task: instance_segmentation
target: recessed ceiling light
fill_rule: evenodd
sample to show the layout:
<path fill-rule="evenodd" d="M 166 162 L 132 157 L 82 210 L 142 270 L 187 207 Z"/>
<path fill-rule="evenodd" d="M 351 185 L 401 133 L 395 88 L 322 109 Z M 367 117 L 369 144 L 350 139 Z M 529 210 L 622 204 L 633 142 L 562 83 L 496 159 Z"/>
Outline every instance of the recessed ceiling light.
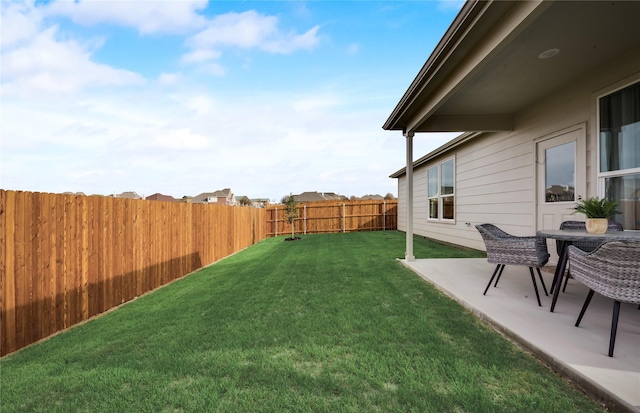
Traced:
<path fill-rule="evenodd" d="M 541 59 L 547 59 L 553 57 L 559 53 L 559 49 L 555 48 L 554 49 L 550 49 L 543 52 L 538 56 Z"/>

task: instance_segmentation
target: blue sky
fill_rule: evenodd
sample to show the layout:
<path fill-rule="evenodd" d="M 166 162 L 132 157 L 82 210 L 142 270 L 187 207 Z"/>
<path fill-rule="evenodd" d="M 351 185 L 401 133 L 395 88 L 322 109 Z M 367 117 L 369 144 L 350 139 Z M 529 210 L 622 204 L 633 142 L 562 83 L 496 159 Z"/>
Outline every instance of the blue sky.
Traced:
<path fill-rule="evenodd" d="M 462 6 L 460 1 L 276 1 L 139 0 L 15 2 L 1 1 L 1 149 L 0 187 L 4 189 L 59 193 L 67 191 L 106 195 L 130 190 L 147 196 L 158 192 L 178 197 L 229 188 L 237 195 L 278 200 L 284 195 L 306 191 L 333 192 L 348 196 L 390 192 L 397 196 L 397 181 L 387 177 L 404 165 L 404 139 L 400 132 L 382 131 L 382 125 Z M 416 135 L 414 151 L 416 159 L 455 136 L 451 134 Z"/>

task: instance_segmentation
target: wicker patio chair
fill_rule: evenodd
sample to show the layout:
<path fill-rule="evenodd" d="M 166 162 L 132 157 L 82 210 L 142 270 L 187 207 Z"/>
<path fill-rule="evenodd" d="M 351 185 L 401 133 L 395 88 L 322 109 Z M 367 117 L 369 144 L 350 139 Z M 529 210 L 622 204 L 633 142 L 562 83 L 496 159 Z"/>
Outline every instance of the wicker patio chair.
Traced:
<path fill-rule="evenodd" d="M 598 293 L 614 300 L 613 314 L 608 355 L 613 356 L 620 306 L 621 302 L 640 304 L 640 241 L 613 241 L 605 243 L 592 252 L 587 253 L 574 246 L 569 246 L 569 261 L 571 266 L 573 278 L 586 286 L 590 289 L 575 325 L 578 327 L 593 296 L 594 292 Z"/>
<path fill-rule="evenodd" d="M 546 242 L 544 238 L 533 236 L 524 237 L 511 235 L 501 230 L 494 225 L 490 224 L 475 225 L 482 237 L 486 246 L 488 262 L 497 265 L 483 294 L 486 294 L 497 273 L 497 278 L 494 287 L 496 287 L 504 269 L 505 265 L 528 266 L 539 306 L 541 305 L 536 281 L 533 270 L 535 266 L 546 296 L 548 295 L 547 290 L 539 268 L 546 264 L 549 258 Z"/>
<path fill-rule="evenodd" d="M 586 231 L 586 223 L 583 221 L 563 221 L 560 226 L 559 230 L 565 230 Z M 573 245 L 585 252 L 590 252 L 594 250 L 602 244 L 602 242 L 596 241 L 582 241 L 580 242 L 574 242 Z M 623 231 L 624 229 L 621 223 L 614 221 L 609 221 L 607 231 Z M 566 242 L 558 240 L 556 242 L 556 250 L 559 257 L 562 251 L 563 246 Z M 565 292 L 568 281 L 571 277 L 569 268 L 567 270 L 562 292 Z M 555 286 L 553 284 L 550 291 L 553 291 Z"/>

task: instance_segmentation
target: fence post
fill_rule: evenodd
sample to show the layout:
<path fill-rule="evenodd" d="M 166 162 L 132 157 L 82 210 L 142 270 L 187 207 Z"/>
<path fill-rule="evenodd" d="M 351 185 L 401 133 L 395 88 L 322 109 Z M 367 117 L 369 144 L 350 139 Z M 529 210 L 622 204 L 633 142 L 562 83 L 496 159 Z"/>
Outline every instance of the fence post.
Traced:
<path fill-rule="evenodd" d="M 383 231 L 386 231 L 386 200 L 384 200 L 383 203 Z"/>
<path fill-rule="evenodd" d="M 278 210 L 276 205 L 275 209 L 275 213 L 274 222 L 275 229 L 274 231 L 275 235 L 273 236 L 277 237 L 278 235 L 277 231 L 278 227 L 277 220 L 278 214 Z"/>
<path fill-rule="evenodd" d="M 306 205 L 307 204 L 303 205 L 303 223 L 304 233 L 306 236 Z"/>
<path fill-rule="evenodd" d="M 346 216 L 345 207 L 345 203 L 343 202 L 342 206 L 343 206 L 342 210 L 343 220 L 342 218 L 343 226 L 343 233 L 347 232 L 346 231 Z"/>

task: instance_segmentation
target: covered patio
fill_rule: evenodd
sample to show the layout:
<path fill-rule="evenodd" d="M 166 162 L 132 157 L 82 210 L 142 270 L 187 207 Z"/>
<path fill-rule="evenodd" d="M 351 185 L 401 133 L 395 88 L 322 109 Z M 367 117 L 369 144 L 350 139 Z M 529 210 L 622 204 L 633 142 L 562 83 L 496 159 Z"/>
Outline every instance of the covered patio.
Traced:
<path fill-rule="evenodd" d="M 507 266 L 497 288 L 491 287 L 485 296 L 481 295 L 495 267 L 484 259 L 418 259 L 412 260 L 400 260 L 406 266 L 458 302 L 491 326 L 532 353 L 538 358 L 613 411 L 640 412 L 640 311 L 636 305 L 622 303 L 618 327 L 614 357 L 607 357 L 613 305 L 611 300 L 595 294 L 579 328 L 574 326 L 588 290 L 575 280 L 570 280 L 565 293 L 560 293 L 554 313 L 550 312 L 551 296 L 546 297 L 541 290 L 542 308 L 537 305 L 529 272 L 526 267 Z M 553 276 L 552 268 L 542 274 L 548 289 L 551 284 Z"/>

